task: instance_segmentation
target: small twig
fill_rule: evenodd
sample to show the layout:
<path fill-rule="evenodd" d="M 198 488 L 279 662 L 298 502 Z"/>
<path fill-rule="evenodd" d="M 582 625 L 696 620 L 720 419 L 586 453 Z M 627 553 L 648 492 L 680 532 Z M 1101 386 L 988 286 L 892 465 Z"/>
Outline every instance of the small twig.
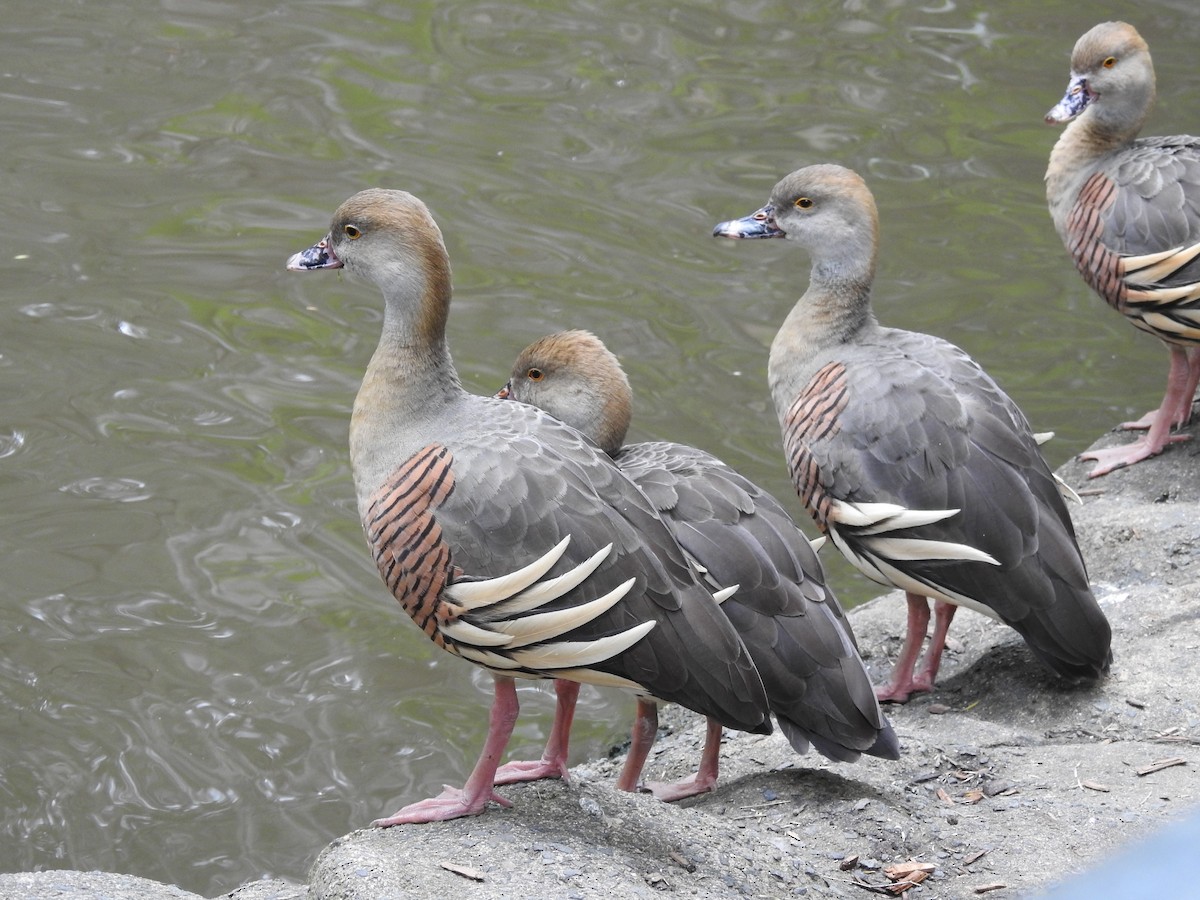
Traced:
<path fill-rule="evenodd" d="M 481 871 L 453 863 L 442 861 L 438 865 L 442 868 L 452 873 L 474 881 L 481 882 L 485 882 L 485 875 Z"/>
<path fill-rule="evenodd" d="M 1182 757 L 1170 757 L 1153 762 L 1136 770 L 1136 773 L 1139 777 L 1154 773 L 1163 769 L 1175 766 L 1187 764 L 1187 760 Z"/>
<path fill-rule="evenodd" d="M 1101 792 L 1110 792 L 1111 789 L 1108 786 L 1101 783 L 1088 780 L 1080 780 L 1078 772 L 1079 766 L 1078 763 L 1074 769 L 1074 773 L 1077 785 L 1080 789 L 1086 789 Z"/>
<path fill-rule="evenodd" d="M 784 804 L 789 801 L 782 799 L 780 799 L 759 804 L 740 806 L 739 809 L 746 810 L 752 810 L 763 809 Z"/>
<path fill-rule="evenodd" d="M 672 851 L 668 854 L 670 859 L 686 871 L 690 873 L 696 871 L 696 867 L 694 863 L 682 854 L 677 851 Z"/>
<path fill-rule="evenodd" d="M 878 885 L 863 881 L 857 877 L 847 882 L 848 883 L 874 893 L 891 895 L 890 885 Z"/>

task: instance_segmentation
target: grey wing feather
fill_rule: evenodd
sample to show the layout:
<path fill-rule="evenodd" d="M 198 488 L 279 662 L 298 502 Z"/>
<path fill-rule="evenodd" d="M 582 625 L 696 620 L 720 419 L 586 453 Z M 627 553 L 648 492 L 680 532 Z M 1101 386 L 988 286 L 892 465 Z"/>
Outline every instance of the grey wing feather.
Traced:
<path fill-rule="evenodd" d="M 1141 139 L 1118 156 L 1108 173 L 1119 190 L 1105 218 L 1102 240 L 1105 245 L 1121 254 L 1136 255 L 1156 252 L 1200 241 L 1200 138 L 1181 136 L 1175 137 Z M 1195 264 L 1177 272 L 1165 284 L 1194 282 L 1200 273 L 1200 265 Z"/>

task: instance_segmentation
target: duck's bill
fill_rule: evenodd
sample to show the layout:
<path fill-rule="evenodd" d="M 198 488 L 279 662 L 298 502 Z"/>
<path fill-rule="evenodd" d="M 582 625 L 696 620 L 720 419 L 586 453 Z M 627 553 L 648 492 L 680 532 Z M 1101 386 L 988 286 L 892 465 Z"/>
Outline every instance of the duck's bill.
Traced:
<path fill-rule="evenodd" d="M 1050 124 L 1062 124 L 1070 121 L 1082 113 L 1094 96 L 1089 90 L 1085 79 L 1081 77 L 1071 78 L 1066 92 L 1062 99 L 1045 115 L 1045 123 Z"/>
<path fill-rule="evenodd" d="M 720 223 L 713 229 L 713 236 L 740 239 L 781 238 L 786 236 L 784 231 L 776 225 L 774 210 L 772 206 L 768 204 L 753 214 L 742 218 Z"/>
<path fill-rule="evenodd" d="M 310 248 L 292 255 L 287 261 L 285 269 L 293 271 L 304 271 L 316 269 L 339 268 L 343 266 L 341 260 L 334 254 L 329 245 L 329 235 Z"/>

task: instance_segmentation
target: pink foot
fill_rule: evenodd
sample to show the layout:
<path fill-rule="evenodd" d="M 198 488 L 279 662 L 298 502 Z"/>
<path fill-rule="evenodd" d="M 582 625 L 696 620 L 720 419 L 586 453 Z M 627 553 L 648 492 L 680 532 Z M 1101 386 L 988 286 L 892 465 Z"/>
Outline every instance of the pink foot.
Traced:
<path fill-rule="evenodd" d="M 1137 420 L 1122 422 L 1119 427 L 1124 430 L 1149 430 L 1161 412 L 1158 408 L 1148 412 Z M 1186 401 L 1170 418 L 1171 427 L 1177 428 L 1185 426 L 1190 423 L 1192 403 Z"/>
<path fill-rule="evenodd" d="M 710 792 L 714 789 L 716 782 L 716 777 L 708 777 L 699 773 L 677 782 L 672 783 L 658 782 L 645 782 L 640 789 L 650 792 L 658 799 L 665 802 L 672 802 Z"/>
<path fill-rule="evenodd" d="M 666 802 L 671 802 L 713 791 L 719 776 L 719 757 L 723 730 L 720 722 L 710 717 L 707 721 L 704 747 L 698 769 L 694 775 L 674 783 L 649 782 L 642 785 L 639 789 L 651 792 L 657 799 Z"/>
<path fill-rule="evenodd" d="M 901 703 L 907 702 L 913 694 L 928 692 L 933 690 L 936 677 L 936 666 L 932 671 L 928 665 L 905 679 L 894 675 L 892 679 L 884 685 L 875 688 L 876 699 L 880 702 L 888 702 Z M 938 655 L 940 662 L 940 651 Z"/>
<path fill-rule="evenodd" d="M 554 682 L 557 699 L 555 717 L 547 743 L 541 758 L 535 761 L 514 761 L 499 767 L 493 780 L 494 785 L 534 781 L 549 778 L 560 778 L 565 781 L 569 780 L 567 762 L 570 731 L 580 687 L 579 683 L 560 679 Z"/>
<path fill-rule="evenodd" d="M 925 640 L 929 617 L 929 609 L 926 597 L 907 591 L 906 598 L 908 614 L 905 641 L 889 682 L 875 689 L 876 699 L 880 702 L 904 703 L 915 693 L 931 691 L 936 679 L 948 629 L 957 609 L 955 605 L 940 600 L 935 602 L 935 627 L 926 652 L 924 664 L 919 671 L 914 672 L 921 647 Z"/>
<path fill-rule="evenodd" d="M 445 785 L 442 793 L 436 797 L 417 802 L 404 807 L 392 816 L 375 820 L 372 824 L 376 827 L 387 827 L 400 824 L 417 824 L 475 815 L 483 812 L 489 802 L 495 802 L 505 807 L 512 806 L 509 801 L 495 793 L 493 789 L 499 760 L 510 738 L 519 710 L 519 705 L 513 677 L 494 675 L 494 699 L 489 718 L 489 728 L 480 757 L 462 789 Z"/>
<path fill-rule="evenodd" d="M 382 828 L 402 824 L 415 824 L 446 820 L 481 814 L 490 800 L 504 807 L 510 807 L 512 803 L 488 788 L 475 796 L 468 796 L 463 790 L 446 785 L 442 793 L 436 797 L 414 803 L 404 807 L 392 816 L 375 820 L 371 825 Z"/>
<path fill-rule="evenodd" d="M 1152 425 L 1159 414 L 1159 410 L 1155 409 L 1148 412 L 1139 419 L 1120 423 L 1120 428 L 1126 430 L 1148 430 Z"/>
<path fill-rule="evenodd" d="M 1194 347 L 1186 351 L 1178 345 L 1171 345 L 1170 350 L 1170 365 L 1167 382 L 1167 390 L 1160 408 L 1151 411 L 1134 421 L 1121 423 L 1121 428 L 1128 430 L 1152 430 L 1156 424 L 1165 429 L 1184 427 L 1190 422 L 1197 387 L 1200 383 L 1200 348 Z"/>
<path fill-rule="evenodd" d="M 880 702 L 906 703 L 914 693 L 931 691 L 932 684 L 920 685 L 917 678 L 910 678 L 899 682 L 890 681 L 884 685 L 875 688 L 876 699 Z"/>
<path fill-rule="evenodd" d="M 1088 473 L 1088 478 L 1095 478 L 1106 474 L 1116 469 L 1128 466 L 1157 455 L 1163 451 L 1168 444 L 1184 442 L 1190 440 L 1190 435 L 1169 435 L 1159 443 L 1149 441 L 1147 435 L 1128 445 L 1084 452 L 1078 456 L 1082 460 L 1093 460 L 1099 464 Z"/>
<path fill-rule="evenodd" d="M 525 761 L 513 761 L 505 764 L 498 769 L 493 783 L 499 785 L 533 781 L 552 778 L 559 778 L 565 781 L 569 780 L 567 766 L 564 760 L 543 758 L 539 760 Z"/>
<path fill-rule="evenodd" d="M 1130 445 L 1082 453 L 1079 458 L 1095 460 L 1099 463 L 1088 475 L 1091 479 L 1161 453 L 1168 444 L 1189 440 L 1189 435 L 1170 434 L 1171 430 L 1189 421 L 1195 393 L 1200 377 L 1200 352 L 1197 347 L 1186 352 L 1181 346 L 1172 344 L 1169 348 L 1170 360 L 1166 391 L 1160 407 L 1135 422 L 1124 423 L 1123 427 L 1134 429 L 1148 428 L 1148 433 Z"/>

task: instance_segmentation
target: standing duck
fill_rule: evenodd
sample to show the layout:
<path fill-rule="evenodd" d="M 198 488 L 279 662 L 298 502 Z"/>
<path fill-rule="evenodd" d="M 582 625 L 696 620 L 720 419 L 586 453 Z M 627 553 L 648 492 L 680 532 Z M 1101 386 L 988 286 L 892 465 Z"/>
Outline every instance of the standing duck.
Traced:
<path fill-rule="evenodd" d="M 1119 21 L 1098 24 L 1078 39 L 1072 54 L 1070 79 L 1066 94 L 1045 116 L 1047 124 L 1069 123 L 1054 146 L 1045 178 L 1050 212 L 1054 225 L 1087 284 L 1136 327 L 1160 338 L 1171 353 L 1166 393 L 1159 408 L 1121 427 L 1149 430 L 1133 444 L 1081 454 L 1099 464 L 1088 474 L 1095 477 L 1161 453 L 1167 444 L 1189 439 L 1170 430 L 1188 423 L 1200 374 L 1200 138 L 1188 136 L 1137 138 L 1155 100 L 1155 76 L 1148 46 L 1133 26 Z"/>
<path fill-rule="evenodd" d="M 818 165 L 796 171 L 777 183 L 766 206 L 745 218 L 717 225 L 714 235 L 737 238 L 788 238 L 808 249 L 812 262 L 809 287 L 789 314 L 771 346 L 768 373 L 794 487 L 817 524 L 854 566 L 872 579 L 907 592 L 908 633 L 890 681 L 876 691 L 879 699 L 903 702 L 912 692 L 932 689 L 950 622 L 959 604 L 1006 622 L 1021 634 L 1037 656 L 1068 680 L 1095 679 L 1110 663 L 1110 628 L 1092 593 L 1063 498 L 1020 409 L 964 351 L 937 337 L 879 326 L 869 305 L 879 237 L 874 198 L 858 174 L 836 165 Z M 920 673 L 913 674 L 929 621 L 928 597 L 936 601 L 936 626 Z"/>
<path fill-rule="evenodd" d="M 710 454 L 690 446 L 669 442 L 624 443 L 632 408 L 632 391 L 619 361 L 597 337 L 586 331 L 569 331 L 546 336 L 521 351 L 501 396 L 537 406 L 592 438 L 645 493 L 713 586 L 738 584 L 738 590 L 720 606 L 740 634 L 762 678 L 773 714 L 791 745 L 803 755 L 811 744 L 830 760 L 856 761 L 862 753 L 892 759 L 900 757 L 897 737 L 880 710 L 849 625 L 809 543 L 773 497 Z M 696 776 L 672 785 L 647 785 L 660 799 L 673 800 L 710 790 L 717 780 L 721 724 L 711 718 L 701 764 Z M 640 700 L 634 734 L 654 734 L 657 727 L 657 705 Z M 617 785 L 631 790 L 646 755 L 636 740 L 628 758 L 641 757 Z M 561 748 L 548 745 L 547 758 Z M 570 693 L 576 686 L 558 683 Z"/>
<path fill-rule="evenodd" d="M 480 813 L 490 801 L 509 805 L 494 789 L 495 773 L 519 711 L 513 677 L 554 678 L 619 687 L 683 705 L 743 731 L 771 732 L 764 688 L 749 655 L 712 596 L 697 579 L 683 550 L 640 490 L 601 452 L 577 432 L 532 407 L 470 394 L 462 388 L 446 345 L 445 330 L 451 295 L 450 266 L 441 233 L 423 202 L 406 192 L 370 188 L 342 203 L 324 240 L 288 259 L 287 269 L 299 271 L 341 268 L 371 281 L 382 291 L 385 304 L 381 337 L 354 402 L 350 428 L 350 456 L 362 522 L 381 575 L 396 599 L 436 645 L 493 673 L 496 693 L 484 748 L 464 787 L 406 806 L 378 826 L 448 819 Z"/>

